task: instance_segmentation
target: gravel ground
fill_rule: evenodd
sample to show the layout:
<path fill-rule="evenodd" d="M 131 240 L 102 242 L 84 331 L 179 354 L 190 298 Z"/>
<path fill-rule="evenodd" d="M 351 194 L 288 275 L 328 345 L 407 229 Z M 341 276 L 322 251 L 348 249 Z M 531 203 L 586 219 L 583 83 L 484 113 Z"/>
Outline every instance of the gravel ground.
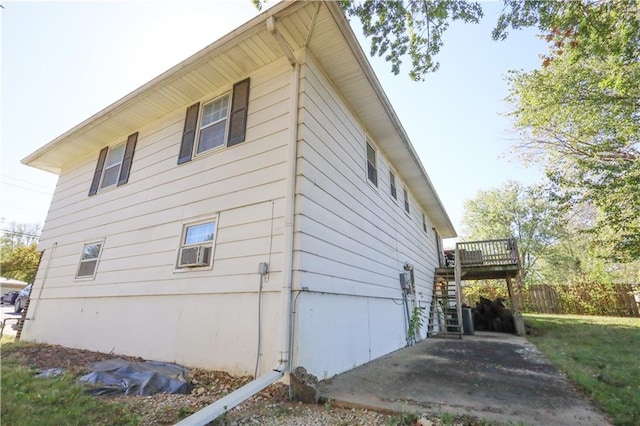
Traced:
<path fill-rule="evenodd" d="M 365 410 L 350 410 L 319 405 L 290 402 L 288 395 L 288 387 L 283 384 L 276 383 L 232 410 L 223 418 L 218 420 L 216 424 L 229 425 L 355 425 L 384 425 L 391 416 Z M 251 376 L 236 377 L 220 371 L 211 371 L 193 368 L 189 370 L 188 379 L 192 385 L 192 391 L 189 395 L 167 394 L 159 394 L 151 396 L 129 396 L 101 397 L 130 406 L 132 410 L 140 415 L 142 425 L 171 425 L 215 401 L 252 380 Z M 116 358 L 121 358 L 133 361 L 144 361 L 140 358 L 126 357 L 53 345 L 30 344 L 18 347 L 3 346 L 3 357 L 21 357 L 27 366 L 38 369 L 61 368 L 78 377 L 89 372 L 88 365 L 93 362 Z"/>
<path fill-rule="evenodd" d="M 288 386 L 277 382 L 230 411 L 226 415 L 211 424 L 218 426 L 256 425 L 275 426 L 347 426 L 355 425 L 436 426 L 486 426 L 490 424 L 468 416 L 426 417 L 420 418 L 410 414 L 400 414 L 392 415 L 359 409 L 346 409 L 316 404 L 308 404 L 290 401 L 288 395 Z M 252 380 L 251 376 L 233 376 L 221 371 L 212 371 L 194 368 L 189 370 L 187 378 L 192 386 L 191 393 L 187 395 L 171 394 L 159 394 L 151 396 L 133 396 L 99 397 L 112 401 L 128 405 L 133 412 L 140 414 L 140 425 L 172 425 L 224 396 Z M 90 372 L 88 365 L 93 362 L 119 358 L 135 361 L 144 361 L 143 359 L 69 348 L 55 345 L 35 344 L 17 345 L 5 344 L 2 348 L 1 358 L 21 358 L 26 366 L 41 370 L 52 368 L 64 368 L 68 373 L 78 377 Z"/>

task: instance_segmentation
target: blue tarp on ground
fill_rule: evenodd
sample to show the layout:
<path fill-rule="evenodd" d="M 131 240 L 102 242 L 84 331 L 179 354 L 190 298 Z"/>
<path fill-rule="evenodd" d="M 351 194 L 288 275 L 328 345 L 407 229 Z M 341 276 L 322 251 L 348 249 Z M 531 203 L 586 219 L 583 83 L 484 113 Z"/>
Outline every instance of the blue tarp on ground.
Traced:
<path fill-rule="evenodd" d="M 185 394 L 189 393 L 189 384 L 184 377 L 188 370 L 184 367 L 173 364 L 150 361 L 140 362 L 132 362 L 117 358 L 93 363 L 89 366 L 92 372 L 77 379 L 81 383 L 92 385 L 86 392 L 95 395 L 112 395 L 116 394 L 135 395 L 152 395 L 158 393 L 170 393 Z"/>

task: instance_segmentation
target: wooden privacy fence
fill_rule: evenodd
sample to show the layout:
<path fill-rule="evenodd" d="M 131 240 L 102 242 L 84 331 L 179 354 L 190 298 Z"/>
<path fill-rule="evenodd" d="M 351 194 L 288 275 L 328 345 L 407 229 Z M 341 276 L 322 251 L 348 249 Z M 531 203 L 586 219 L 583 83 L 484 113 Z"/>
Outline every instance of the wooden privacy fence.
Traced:
<path fill-rule="evenodd" d="M 631 317 L 640 317 L 640 285 L 624 284 L 607 285 L 592 283 L 587 285 L 533 285 L 526 289 L 522 289 L 519 294 L 520 304 L 524 312 L 537 313 L 562 314 L 595 315 Z"/>

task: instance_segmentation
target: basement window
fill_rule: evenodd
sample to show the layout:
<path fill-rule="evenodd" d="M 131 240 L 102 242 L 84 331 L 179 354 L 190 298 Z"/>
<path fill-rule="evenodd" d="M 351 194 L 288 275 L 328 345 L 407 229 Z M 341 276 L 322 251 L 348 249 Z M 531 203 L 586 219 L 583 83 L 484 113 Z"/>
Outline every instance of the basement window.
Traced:
<path fill-rule="evenodd" d="M 99 260 L 101 253 L 103 242 L 98 242 L 86 243 L 83 248 L 80 261 L 76 275 L 76 278 L 94 278 L 96 273 Z"/>
<path fill-rule="evenodd" d="M 184 226 L 181 246 L 179 253 L 177 264 L 177 269 L 186 269 L 204 267 L 210 267 L 212 264 L 213 248 L 216 232 L 216 220 L 203 221 L 205 222 L 192 223 Z"/>

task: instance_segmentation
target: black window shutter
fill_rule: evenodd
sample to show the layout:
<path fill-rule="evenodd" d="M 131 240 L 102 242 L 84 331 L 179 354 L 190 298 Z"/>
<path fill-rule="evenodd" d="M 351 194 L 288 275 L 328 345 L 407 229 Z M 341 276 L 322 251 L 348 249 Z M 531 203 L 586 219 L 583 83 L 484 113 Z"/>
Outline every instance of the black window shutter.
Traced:
<path fill-rule="evenodd" d="M 108 150 L 107 146 L 100 151 L 93 178 L 89 193 L 89 196 L 95 195 L 97 193 L 101 178 Z"/>
<path fill-rule="evenodd" d="M 197 127 L 199 107 L 200 103 L 199 102 L 187 108 L 184 127 L 180 149 L 177 163 L 181 164 L 191 160 L 193 153 L 193 149 Z"/>
<path fill-rule="evenodd" d="M 129 176 L 133 158 L 138 136 L 138 132 L 132 134 L 128 137 L 124 155 L 120 172 L 119 179 L 117 185 L 118 186 L 122 185 L 127 183 Z"/>
<path fill-rule="evenodd" d="M 239 143 L 245 141 L 247 116 L 249 96 L 250 79 L 248 78 L 233 85 L 233 96 L 229 127 L 227 146 L 231 146 Z"/>

